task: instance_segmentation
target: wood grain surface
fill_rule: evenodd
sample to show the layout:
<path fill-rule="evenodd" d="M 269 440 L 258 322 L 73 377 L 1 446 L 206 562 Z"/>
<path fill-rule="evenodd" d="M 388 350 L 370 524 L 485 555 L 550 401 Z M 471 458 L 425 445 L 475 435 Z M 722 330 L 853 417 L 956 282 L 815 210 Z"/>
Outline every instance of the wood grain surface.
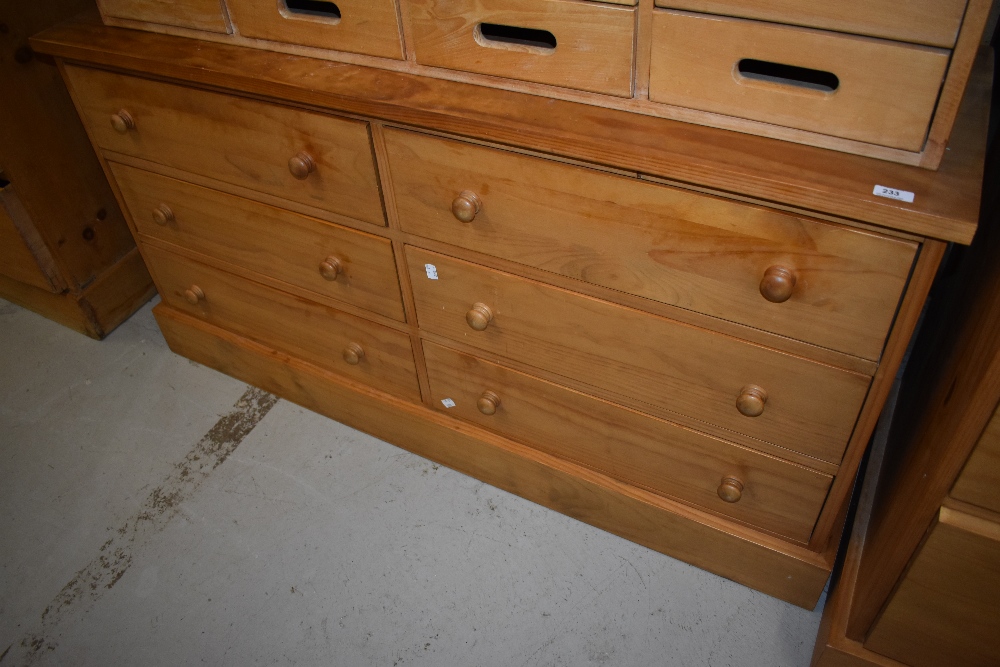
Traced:
<path fill-rule="evenodd" d="M 111 17 L 183 27 L 220 33 L 230 33 L 231 29 L 224 7 L 224 0 L 97 0 L 99 6 L 104 14 Z"/>
<path fill-rule="evenodd" d="M 953 498 L 996 512 L 1000 513 L 1000 407 L 997 408 L 950 493 Z"/>

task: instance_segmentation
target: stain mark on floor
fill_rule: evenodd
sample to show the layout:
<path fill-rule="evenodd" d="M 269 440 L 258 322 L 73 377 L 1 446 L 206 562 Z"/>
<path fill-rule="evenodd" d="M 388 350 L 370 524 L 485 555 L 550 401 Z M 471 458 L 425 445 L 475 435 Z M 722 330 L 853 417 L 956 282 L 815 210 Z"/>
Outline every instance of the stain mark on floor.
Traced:
<path fill-rule="evenodd" d="M 134 552 L 151 536 L 163 530 L 178 512 L 178 506 L 193 495 L 213 471 L 226 460 L 278 401 L 278 397 L 251 386 L 236 402 L 232 411 L 222 416 L 175 467 L 165 481 L 151 491 L 135 514 L 117 528 L 109 528 L 110 538 L 100 547 L 98 555 L 74 575 L 41 614 L 41 627 L 26 635 L 17 645 L 23 650 L 19 664 L 30 665 L 38 658 L 43 647 L 51 651 L 57 646 L 45 638 L 69 611 L 77 612 L 80 604 L 92 605 L 117 584 L 132 565 Z M 5 659 L 11 646 L 0 657 L 0 662 Z"/>

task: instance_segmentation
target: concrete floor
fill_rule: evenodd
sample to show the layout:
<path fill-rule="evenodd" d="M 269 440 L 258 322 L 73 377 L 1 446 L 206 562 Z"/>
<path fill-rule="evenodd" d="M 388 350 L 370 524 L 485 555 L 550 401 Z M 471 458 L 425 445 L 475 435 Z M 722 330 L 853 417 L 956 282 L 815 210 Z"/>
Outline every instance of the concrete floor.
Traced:
<path fill-rule="evenodd" d="M 141 665 L 526 666 L 559 665 L 804 666 L 808 663 L 821 615 L 788 605 L 482 484 L 170 353 L 147 306 L 103 342 L 96 342 L 0 300 L 0 657 L 0 665 Z"/>

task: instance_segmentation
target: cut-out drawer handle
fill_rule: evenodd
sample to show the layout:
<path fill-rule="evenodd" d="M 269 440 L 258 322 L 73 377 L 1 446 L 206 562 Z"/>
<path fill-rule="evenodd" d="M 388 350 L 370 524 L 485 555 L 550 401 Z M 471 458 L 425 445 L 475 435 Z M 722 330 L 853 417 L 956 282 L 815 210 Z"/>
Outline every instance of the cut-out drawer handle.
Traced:
<path fill-rule="evenodd" d="M 309 153 L 302 151 L 288 160 L 288 167 L 290 172 L 297 180 L 303 180 L 316 170 L 316 164 L 313 158 Z"/>
<path fill-rule="evenodd" d="M 152 211 L 152 215 L 154 222 L 158 225 L 165 226 L 176 218 L 172 210 L 167 204 L 163 203 Z"/>
<path fill-rule="evenodd" d="M 767 393 L 763 388 L 756 385 L 747 385 L 742 390 L 736 402 L 736 405 L 740 413 L 748 417 L 759 417 L 764 411 L 767 398 Z"/>
<path fill-rule="evenodd" d="M 471 223 L 480 211 L 482 207 L 482 202 L 476 193 L 466 190 L 453 200 L 451 208 L 453 215 L 460 221 L 464 223 Z"/>
<path fill-rule="evenodd" d="M 192 305 L 197 305 L 207 297 L 204 292 L 198 285 L 191 285 L 183 294 L 185 299 Z"/>
<path fill-rule="evenodd" d="M 490 307 L 483 303 L 478 302 L 466 313 L 466 320 L 468 324 L 473 330 L 480 331 L 485 331 L 492 321 L 494 316 L 493 312 Z"/>
<path fill-rule="evenodd" d="M 134 118 L 128 110 L 122 109 L 116 113 L 111 115 L 110 120 L 113 129 L 120 134 L 127 134 L 130 130 L 135 129 L 136 125 Z"/>
<path fill-rule="evenodd" d="M 797 281 L 796 276 L 790 269 L 780 266 L 771 266 L 766 270 L 759 287 L 761 295 L 767 300 L 773 303 L 783 303 L 791 297 Z"/>
<path fill-rule="evenodd" d="M 477 409 L 484 415 L 491 416 L 495 414 L 501 403 L 501 400 L 499 395 L 492 391 L 486 390 L 477 401 Z"/>
<path fill-rule="evenodd" d="M 479 45 L 487 47 L 544 55 L 553 54 L 557 46 L 557 40 L 553 33 L 546 30 L 536 29 L 502 24 L 486 23 L 479 23 L 474 32 L 474 38 Z"/>
<path fill-rule="evenodd" d="M 740 60 L 736 66 L 736 71 L 741 78 L 751 81 L 757 81 L 785 86 L 803 91 L 813 91 L 821 93 L 832 93 L 838 90 L 840 82 L 838 77 L 831 72 L 767 61 L 747 58 Z"/>
<path fill-rule="evenodd" d="M 342 271 L 342 264 L 336 257 L 330 256 L 325 259 L 319 266 L 319 271 L 323 278 L 329 281 L 335 281 Z"/>
<path fill-rule="evenodd" d="M 283 4 L 285 12 L 280 12 L 287 17 L 291 16 L 324 19 L 337 24 L 341 18 L 341 12 L 339 7 L 335 3 L 328 0 L 279 0 L 279 11 Z"/>
<path fill-rule="evenodd" d="M 362 347 L 358 344 L 354 342 L 350 342 L 345 348 L 343 352 L 343 358 L 345 362 L 351 365 L 357 365 L 365 358 L 365 353 Z"/>
<path fill-rule="evenodd" d="M 736 503 L 741 499 L 744 488 L 744 483 L 735 477 L 729 476 L 723 479 L 717 491 L 719 496 L 724 502 L 731 503 Z"/>

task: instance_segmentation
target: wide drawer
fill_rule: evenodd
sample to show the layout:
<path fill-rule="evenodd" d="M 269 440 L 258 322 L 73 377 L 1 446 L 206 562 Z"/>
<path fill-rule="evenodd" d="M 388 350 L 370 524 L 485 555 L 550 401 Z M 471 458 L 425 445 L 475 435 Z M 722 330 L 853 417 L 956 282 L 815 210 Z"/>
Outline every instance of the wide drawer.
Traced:
<path fill-rule="evenodd" d="M 204 265 L 146 244 L 143 253 L 161 295 L 170 306 L 202 318 L 210 323 L 251 339 L 257 340 L 296 357 L 394 395 L 416 401 L 420 400 L 415 366 L 409 337 L 405 334 L 311 301 L 288 294 Z"/>
<path fill-rule="evenodd" d="M 368 123 L 282 107 L 276 105 L 106 72 L 69 66 L 65 72 L 95 142 L 103 149 L 138 157 L 374 224 L 385 225 Z"/>
<path fill-rule="evenodd" d="M 654 11 L 649 97 L 654 101 L 912 151 L 922 150 L 951 52 L 946 50 L 769 23 L 673 11 Z"/>
<path fill-rule="evenodd" d="M 619 395 L 838 464 L 866 393 L 870 378 L 754 345 L 750 343 L 410 246 L 406 250 L 420 327 L 425 330 Z"/>
<path fill-rule="evenodd" d="M 873 360 L 879 358 L 918 245 L 758 207 L 537 158 L 405 131 L 386 131 L 387 152 L 402 229 L 415 234 L 647 298 L 755 327 Z M 773 294 L 765 277 L 784 269 L 795 283 L 783 294 Z"/>
<path fill-rule="evenodd" d="M 813 0 L 673 0 L 656 0 L 657 7 L 732 16 L 825 29 L 836 31 L 950 48 L 955 44 L 968 0 L 839 0 L 832 2 L 817 2 Z"/>
<path fill-rule="evenodd" d="M 421 64 L 503 77 L 625 97 L 631 96 L 635 10 L 630 7 L 578 0 L 409 0 L 402 5 L 410 23 L 417 62 Z"/>
<path fill-rule="evenodd" d="M 110 166 L 140 234 L 183 246 L 261 274 L 398 320 L 405 319 L 393 252 L 389 240 L 128 166 L 111 162 Z"/>
<path fill-rule="evenodd" d="M 546 453 L 579 462 L 611 476 L 754 525 L 798 541 L 807 542 L 832 479 L 826 475 L 589 396 L 426 341 L 424 347 L 434 407 L 500 433 Z"/>
<path fill-rule="evenodd" d="M 97 0 L 104 16 L 221 33 L 231 33 L 231 28 L 224 12 L 222 0 Z"/>
<path fill-rule="evenodd" d="M 403 59 L 402 43 L 395 0 L 317 0 L 227 0 L 231 18 L 242 36 L 274 41 L 397 59 Z"/>

